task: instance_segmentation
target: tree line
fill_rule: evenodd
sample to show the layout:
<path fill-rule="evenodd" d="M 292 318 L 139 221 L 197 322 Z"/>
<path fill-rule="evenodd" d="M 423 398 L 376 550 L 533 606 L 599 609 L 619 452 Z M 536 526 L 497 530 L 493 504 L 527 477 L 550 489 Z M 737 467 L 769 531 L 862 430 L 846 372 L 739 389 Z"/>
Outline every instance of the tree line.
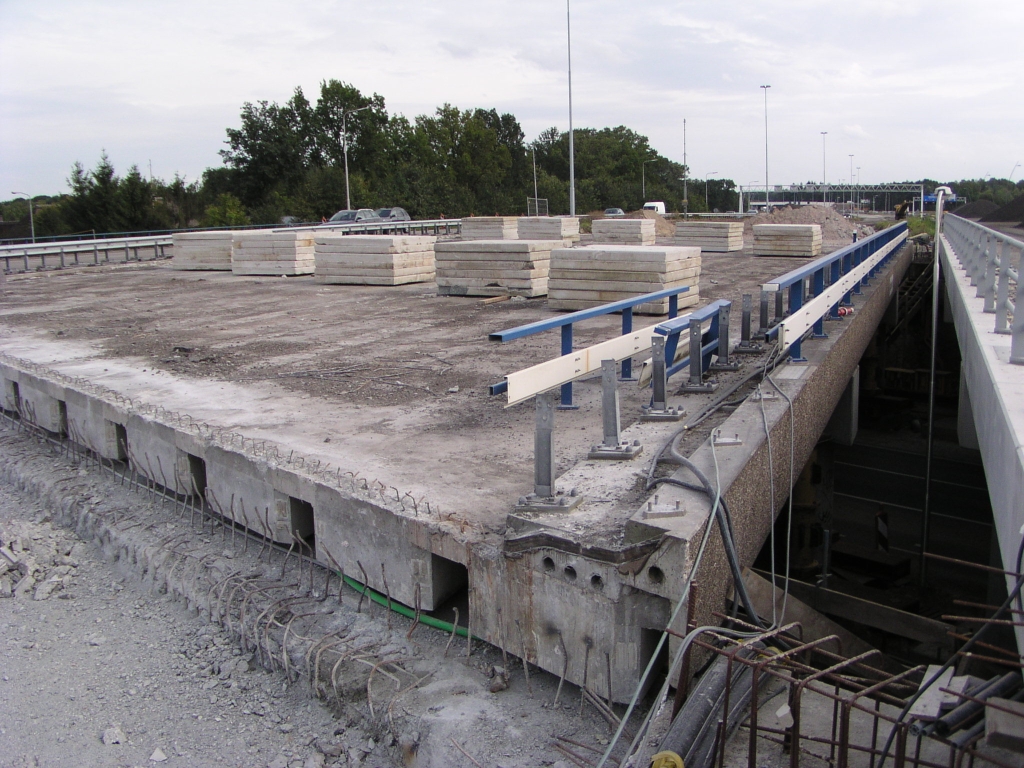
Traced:
<path fill-rule="evenodd" d="M 135 165 L 119 176 L 104 152 L 91 171 L 75 162 L 64 195 L 34 198 L 37 235 L 145 231 L 188 227 L 278 223 L 287 215 L 303 221 L 320 221 L 346 206 L 344 164 L 347 147 L 352 207 L 405 207 L 414 218 L 526 214 L 528 197 L 547 198 L 552 215 L 569 212 L 569 135 L 553 126 L 528 143 L 515 115 L 480 108 L 463 110 L 448 104 L 412 120 L 388 112 L 382 95 L 366 96 L 350 84 L 328 79 L 313 103 L 299 87 L 285 103 L 247 102 L 242 106 L 237 127 L 227 128 L 221 167 L 206 169 L 198 181 L 146 179 Z M 664 201 L 669 211 L 737 210 L 737 188 L 731 179 L 685 180 L 688 169 L 654 151 L 646 137 L 624 126 L 602 129 L 582 128 L 574 131 L 577 213 L 587 213 L 613 207 L 636 211 L 646 201 Z M 972 199 L 987 198 L 1001 204 L 1024 191 L 1024 182 L 990 179 L 952 183 L 954 189 Z M 28 208 L 24 199 L 0 203 L 4 238 L 28 235 Z"/>

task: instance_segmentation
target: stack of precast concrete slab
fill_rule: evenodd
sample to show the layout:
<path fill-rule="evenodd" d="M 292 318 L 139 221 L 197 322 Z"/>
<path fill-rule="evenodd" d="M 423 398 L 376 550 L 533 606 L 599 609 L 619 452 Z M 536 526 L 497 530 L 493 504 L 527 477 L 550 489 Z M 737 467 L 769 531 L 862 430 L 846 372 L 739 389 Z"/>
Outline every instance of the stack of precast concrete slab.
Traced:
<path fill-rule="evenodd" d="M 518 219 L 518 238 L 525 240 L 562 240 L 567 246 L 579 241 L 580 237 L 579 219 L 575 217 L 563 217 L 522 217 Z"/>
<path fill-rule="evenodd" d="M 390 286 L 433 281 L 435 277 L 434 236 L 348 235 L 337 233 L 318 233 L 315 237 L 315 282 L 325 284 L 379 285 Z"/>
<path fill-rule="evenodd" d="M 682 246 L 695 246 L 701 248 L 702 252 L 724 253 L 743 250 L 743 222 L 683 221 L 676 223 L 675 244 Z"/>
<path fill-rule="evenodd" d="M 172 267 L 177 270 L 221 270 L 230 271 L 232 267 L 232 243 L 235 232 L 229 231 L 201 231 L 176 233 L 172 234 L 173 254 Z"/>
<path fill-rule="evenodd" d="M 249 275 L 288 276 L 312 274 L 315 266 L 314 255 L 314 236 L 312 232 L 281 231 L 255 231 L 253 232 L 236 232 L 232 244 L 232 272 L 237 275 Z"/>
<path fill-rule="evenodd" d="M 461 240 L 501 240 L 518 239 L 518 217 L 467 217 L 461 219 Z"/>
<path fill-rule="evenodd" d="M 820 255 L 822 248 L 822 238 L 820 225 L 814 224 L 761 224 L 753 226 L 753 255 L 758 256 L 811 257 Z"/>
<path fill-rule="evenodd" d="M 656 237 L 656 222 L 652 219 L 595 219 L 592 223 L 592 235 L 595 243 L 644 246 L 645 245 L 654 245 Z"/>
<path fill-rule="evenodd" d="M 562 240 L 477 240 L 467 241 L 437 242 L 435 246 L 436 281 L 439 295 L 470 296 L 512 296 L 535 297 L 547 294 L 549 263 L 552 250 L 563 246 Z"/>
<path fill-rule="evenodd" d="M 701 251 L 697 247 L 614 245 L 605 244 L 552 250 L 548 305 L 553 309 L 581 310 L 670 288 L 686 286 L 691 290 L 679 295 L 678 306 L 681 310 L 699 303 L 699 277 L 701 269 Z M 670 301 L 665 298 L 638 306 L 634 311 L 643 314 L 666 314 Z"/>

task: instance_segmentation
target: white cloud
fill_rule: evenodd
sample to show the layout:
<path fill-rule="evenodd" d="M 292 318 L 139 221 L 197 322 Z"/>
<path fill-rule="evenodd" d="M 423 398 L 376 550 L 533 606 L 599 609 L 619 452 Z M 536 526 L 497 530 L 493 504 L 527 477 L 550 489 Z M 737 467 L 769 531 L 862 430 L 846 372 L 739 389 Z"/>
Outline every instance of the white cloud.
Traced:
<path fill-rule="evenodd" d="M 322 80 L 335 77 L 384 96 L 390 109 L 413 117 L 446 102 L 465 108 L 480 106 L 516 113 L 529 137 L 550 126 L 567 127 L 565 5 L 547 0 L 435 0 L 431 3 L 394 0 L 379 7 L 345 0 L 310 0 L 286 6 L 264 0 L 219 3 L 214 0 L 37 0 L 31 3 L 0 3 L 0 189 L 60 190 L 75 159 L 91 167 L 105 147 L 119 170 L 152 160 L 154 174 L 198 176 L 205 167 L 219 164 L 217 152 L 245 100 L 285 101 L 298 85 L 313 99 Z M 695 175 L 714 170 L 743 184 L 764 174 L 764 82 L 772 85 L 768 98 L 771 181 L 801 181 L 821 176 L 820 130 L 828 130 L 827 166 L 844 169 L 852 152 L 865 180 L 1004 174 L 1024 152 L 1024 106 L 1019 99 L 1024 57 L 1018 38 L 1024 23 L 1024 4 L 1011 0 L 980 0 L 969 7 L 950 0 L 872 0 L 848 5 L 825 0 L 769 0 L 723 4 L 693 0 L 625 5 L 617 0 L 575 0 L 573 7 L 574 122 L 578 126 L 626 125 L 649 136 L 657 150 L 677 160 L 682 158 L 682 119 L 687 118 L 688 157 Z"/>

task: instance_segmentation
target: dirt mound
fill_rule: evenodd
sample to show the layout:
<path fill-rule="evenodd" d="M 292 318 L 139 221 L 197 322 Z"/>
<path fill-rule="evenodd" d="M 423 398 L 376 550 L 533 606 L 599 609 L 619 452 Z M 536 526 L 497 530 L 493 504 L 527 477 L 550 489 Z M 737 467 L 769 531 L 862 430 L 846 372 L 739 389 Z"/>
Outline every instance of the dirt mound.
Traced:
<path fill-rule="evenodd" d="M 979 219 L 999 209 L 999 205 L 989 200 L 976 200 L 950 212 L 963 217 L 968 218 Z"/>
<path fill-rule="evenodd" d="M 831 207 L 815 206 L 785 206 L 774 208 L 769 214 L 761 213 L 744 221 L 744 233 L 749 236 L 755 224 L 817 224 L 821 226 L 823 241 L 837 241 L 852 240 L 853 233 L 857 232 L 860 237 L 872 233 L 872 228 L 846 218 Z"/>
<path fill-rule="evenodd" d="M 1018 222 L 1024 219 L 1024 195 L 1020 195 L 1009 203 L 979 219 L 984 222 Z"/>
<path fill-rule="evenodd" d="M 638 219 L 643 218 L 655 220 L 656 237 L 673 237 L 675 234 L 675 225 L 660 214 L 654 211 L 646 210 L 642 210 L 628 213 L 625 218 L 634 219 Z"/>

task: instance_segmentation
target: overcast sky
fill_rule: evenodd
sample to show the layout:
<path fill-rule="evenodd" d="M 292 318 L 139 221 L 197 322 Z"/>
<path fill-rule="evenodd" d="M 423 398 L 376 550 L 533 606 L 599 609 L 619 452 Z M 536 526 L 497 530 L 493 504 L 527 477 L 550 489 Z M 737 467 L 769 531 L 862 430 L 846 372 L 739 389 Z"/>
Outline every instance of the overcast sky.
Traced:
<path fill-rule="evenodd" d="M 462 108 L 491 107 L 516 114 L 529 140 L 549 126 L 567 129 L 566 12 L 561 0 L 380 0 L 376 2 L 164 0 L 0 0 L 0 200 L 11 190 L 42 194 L 62 192 L 74 160 L 92 168 L 104 148 L 120 173 L 132 164 L 165 179 L 178 172 L 191 180 L 219 162 L 226 127 L 235 126 L 244 101 L 286 101 L 298 85 L 314 101 L 321 80 L 335 78 L 384 97 L 389 110 L 413 118 L 447 102 Z M 692 176 L 714 173 L 743 184 L 765 180 L 764 83 L 768 90 L 769 181 L 774 184 L 822 179 L 822 131 L 826 131 L 825 173 L 831 182 L 850 178 L 850 153 L 863 183 L 920 178 L 1006 177 L 1024 154 L 1024 3 L 1020 0 L 857 0 L 759 0 L 755 2 L 572 0 L 573 105 L 575 127 L 627 126 L 647 136 L 660 154 L 683 160 L 683 119 Z"/>

